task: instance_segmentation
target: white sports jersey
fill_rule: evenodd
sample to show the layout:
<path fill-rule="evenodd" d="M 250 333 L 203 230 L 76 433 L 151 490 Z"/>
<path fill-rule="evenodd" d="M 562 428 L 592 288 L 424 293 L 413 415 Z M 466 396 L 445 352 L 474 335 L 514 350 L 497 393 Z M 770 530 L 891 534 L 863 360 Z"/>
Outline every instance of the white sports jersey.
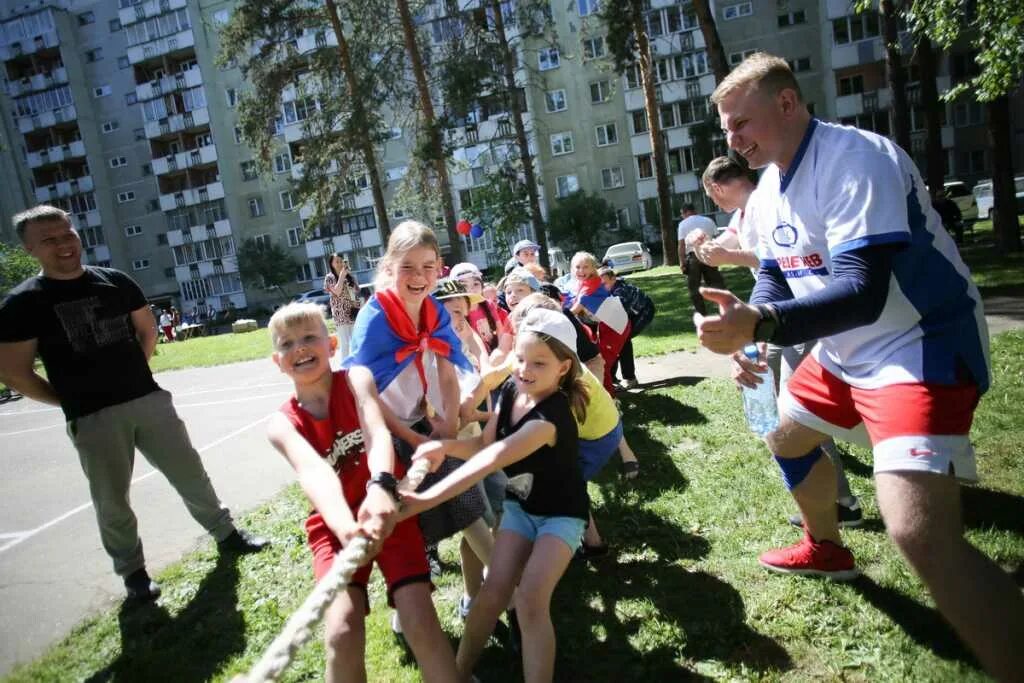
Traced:
<path fill-rule="evenodd" d="M 856 387 L 873 388 L 892 384 L 922 382 L 953 384 L 963 380 L 965 370 L 983 391 L 989 386 L 988 337 L 980 296 L 954 244 L 933 208 L 920 174 L 908 155 L 887 138 L 853 128 L 825 123 L 813 119 L 787 173 L 783 177 L 775 164 L 766 170 L 753 197 L 761 246 L 758 252 L 767 265 L 780 267 L 795 297 L 799 298 L 823 289 L 832 279 L 832 259 L 838 254 L 869 245 L 906 244 L 895 256 L 885 307 L 877 322 L 821 339 L 813 354 L 825 368 Z"/>
<path fill-rule="evenodd" d="M 744 251 L 750 251 L 757 255 L 759 246 L 756 225 L 752 219 L 753 215 L 743 209 L 737 209 L 732 214 L 726 230 L 736 235 L 740 248 Z M 756 281 L 758 268 L 750 268 L 751 272 Z"/>

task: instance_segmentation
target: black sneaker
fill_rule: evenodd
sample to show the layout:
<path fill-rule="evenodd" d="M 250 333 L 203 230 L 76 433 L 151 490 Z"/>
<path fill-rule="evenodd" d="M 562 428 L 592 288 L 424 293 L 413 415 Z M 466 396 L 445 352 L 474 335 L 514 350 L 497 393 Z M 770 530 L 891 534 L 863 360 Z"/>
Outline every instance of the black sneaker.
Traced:
<path fill-rule="evenodd" d="M 430 570 L 431 579 L 436 580 L 440 578 L 443 572 L 441 561 L 439 555 L 438 547 L 435 545 L 431 545 L 426 548 L 427 559 Z"/>
<path fill-rule="evenodd" d="M 247 554 L 259 552 L 266 548 L 270 544 L 269 540 L 252 534 L 249 532 L 236 528 L 231 534 L 224 539 L 218 542 L 218 547 L 221 551 L 239 554 Z"/>
<path fill-rule="evenodd" d="M 147 601 L 154 600 L 160 596 L 161 590 L 159 586 L 148 574 L 145 568 L 141 568 L 124 577 L 124 583 L 128 600 L 143 602 Z"/>
<path fill-rule="evenodd" d="M 838 525 L 842 528 L 853 528 L 861 526 L 864 521 L 863 516 L 863 512 L 858 499 L 855 498 L 853 503 L 849 506 L 844 505 L 837 501 L 836 505 L 837 509 Z M 803 528 L 803 522 L 802 517 L 799 513 L 790 516 L 788 520 L 792 525 Z"/>
<path fill-rule="evenodd" d="M 510 648 L 513 652 L 517 654 L 521 653 L 521 634 L 515 609 L 509 609 L 507 612 L 508 628 L 507 641 Z"/>

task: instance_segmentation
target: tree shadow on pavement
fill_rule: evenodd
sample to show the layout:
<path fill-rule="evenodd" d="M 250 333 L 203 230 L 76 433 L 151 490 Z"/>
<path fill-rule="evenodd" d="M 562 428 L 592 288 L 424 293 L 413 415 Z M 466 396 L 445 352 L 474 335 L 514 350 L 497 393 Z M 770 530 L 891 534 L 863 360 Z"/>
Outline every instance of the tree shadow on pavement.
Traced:
<path fill-rule="evenodd" d="M 114 681 L 174 681 L 178 683 L 207 681 L 223 668 L 224 662 L 245 649 L 244 622 L 237 609 L 238 555 L 221 552 L 213 569 L 206 574 L 186 606 L 173 617 L 160 602 L 140 603 L 124 602 L 118 615 L 121 642 L 120 655 L 106 667 L 85 680 L 91 683 Z"/>

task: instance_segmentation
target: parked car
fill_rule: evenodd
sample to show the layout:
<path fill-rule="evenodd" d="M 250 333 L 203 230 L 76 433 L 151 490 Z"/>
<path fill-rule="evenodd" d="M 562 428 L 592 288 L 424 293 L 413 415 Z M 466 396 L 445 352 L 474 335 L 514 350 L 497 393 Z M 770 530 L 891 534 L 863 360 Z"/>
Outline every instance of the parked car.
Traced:
<path fill-rule="evenodd" d="M 330 318 L 330 294 L 323 289 L 314 289 L 302 293 L 293 298 L 293 302 L 304 303 L 314 303 L 326 308 L 326 315 Z"/>
<path fill-rule="evenodd" d="M 976 201 L 978 217 L 992 218 L 993 204 L 993 195 L 992 180 L 978 182 L 973 189 L 973 195 Z M 1014 180 L 1016 198 L 1017 214 L 1024 213 L 1024 176 L 1017 176 Z"/>
<path fill-rule="evenodd" d="M 649 269 L 653 264 L 653 258 L 646 245 L 641 242 L 634 241 L 615 244 L 606 251 L 602 262 L 610 266 L 619 274 Z"/>
<path fill-rule="evenodd" d="M 974 195 L 963 182 L 953 180 L 944 183 L 944 191 L 947 197 L 955 203 L 960 211 L 962 218 L 965 222 L 970 222 L 976 220 L 979 215 L 978 206 Z"/>

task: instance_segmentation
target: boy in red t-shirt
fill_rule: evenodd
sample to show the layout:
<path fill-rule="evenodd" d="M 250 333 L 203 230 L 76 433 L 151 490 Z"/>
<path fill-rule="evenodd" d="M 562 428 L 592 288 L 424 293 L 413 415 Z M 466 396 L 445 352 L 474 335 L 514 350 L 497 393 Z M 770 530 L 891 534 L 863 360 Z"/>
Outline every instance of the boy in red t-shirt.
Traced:
<path fill-rule="evenodd" d="M 338 340 L 329 334 L 320 309 L 314 304 L 289 304 L 274 314 L 268 325 L 274 346 L 273 361 L 295 384 L 295 395 L 269 420 L 268 435 L 272 445 L 286 457 L 314 508 L 305 525 L 317 581 L 328 571 L 336 553 L 358 534 L 367 537 L 387 585 L 388 604 L 397 609 L 407 641 L 418 662 L 424 681 L 452 681 L 457 677 L 452 647 L 441 629 L 431 598 L 430 571 L 416 518 L 397 523 L 397 477 L 404 476 L 404 469 L 395 459 L 391 437 L 382 417 L 371 375 L 364 367 L 331 373 L 329 361 Z M 327 657 L 326 681 L 365 680 L 365 615 L 370 611 L 366 586 L 373 563 L 369 562 L 357 570 L 345 592 L 339 594 L 327 612 L 325 626 Z M 352 385 L 371 400 L 355 402 Z"/>

